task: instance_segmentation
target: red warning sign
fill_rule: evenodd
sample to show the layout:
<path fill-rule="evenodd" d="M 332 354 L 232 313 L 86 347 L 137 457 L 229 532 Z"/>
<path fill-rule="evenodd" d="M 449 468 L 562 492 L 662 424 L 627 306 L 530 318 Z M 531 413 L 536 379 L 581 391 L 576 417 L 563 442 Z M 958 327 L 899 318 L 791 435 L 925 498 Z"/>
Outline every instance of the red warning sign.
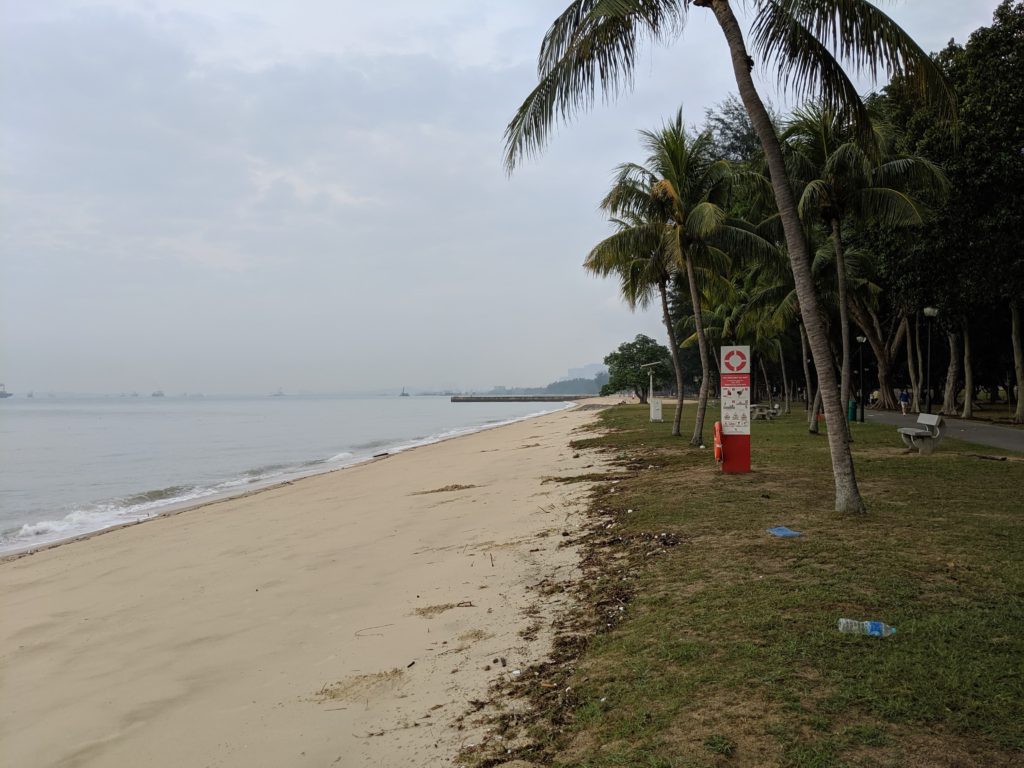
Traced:
<path fill-rule="evenodd" d="M 722 458 L 722 472 L 729 474 L 750 472 L 750 350 L 748 346 L 728 346 L 721 349 L 721 370 L 720 383 Z"/>
<path fill-rule="evenodd" d="M 750 387 L 750 378 L 749 374 L 733 374 L 723 373 L 720 377 L 721 385 L 724 387 Z"/>

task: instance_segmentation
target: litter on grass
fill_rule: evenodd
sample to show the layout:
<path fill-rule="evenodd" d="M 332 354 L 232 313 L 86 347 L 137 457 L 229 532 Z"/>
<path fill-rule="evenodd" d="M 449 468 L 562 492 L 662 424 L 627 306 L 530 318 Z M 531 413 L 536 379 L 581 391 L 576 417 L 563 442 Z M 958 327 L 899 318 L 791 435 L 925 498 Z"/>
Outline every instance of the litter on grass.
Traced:
<path fill-rule="evenodd" d="M 804 535 L 800 532 L 792 530 L 784 526 L 778 526 L 767 529 L 767 532 L 777 537 L 790 538 L 794 538 Z"/>

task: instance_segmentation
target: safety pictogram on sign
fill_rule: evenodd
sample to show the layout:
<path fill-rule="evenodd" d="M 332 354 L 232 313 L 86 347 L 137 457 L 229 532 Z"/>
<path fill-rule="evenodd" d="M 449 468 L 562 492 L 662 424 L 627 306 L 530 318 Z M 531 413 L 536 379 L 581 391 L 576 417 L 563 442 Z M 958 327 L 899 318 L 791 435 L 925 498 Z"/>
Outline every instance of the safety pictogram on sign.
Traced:
<path fill-rule="evenodd" d="M 725 354 L 723 362 L 725 367 L 731 372 L 735 373 L 745 371 L 747 367 L 747 357 L 744 352 L 738 349 L 732 349 Z"/>

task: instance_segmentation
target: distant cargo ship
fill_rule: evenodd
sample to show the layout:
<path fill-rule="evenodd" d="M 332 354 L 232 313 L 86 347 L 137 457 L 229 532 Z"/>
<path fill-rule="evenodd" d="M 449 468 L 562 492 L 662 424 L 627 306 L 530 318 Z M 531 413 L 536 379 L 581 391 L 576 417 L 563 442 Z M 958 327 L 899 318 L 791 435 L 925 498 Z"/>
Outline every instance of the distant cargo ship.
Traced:
<path fill-rule="evenodd" d="M 157 390 L 157 391 L 152 392 L 151 397 L 161 397 L 161 398 L 165 396 L 165 393 L 161 390 Z"/>
<path fill-rule="evenodd" d="M 4 384 L 0 383 L 0 399 L 10 397 L 14 394 L 7 392 Z"/>

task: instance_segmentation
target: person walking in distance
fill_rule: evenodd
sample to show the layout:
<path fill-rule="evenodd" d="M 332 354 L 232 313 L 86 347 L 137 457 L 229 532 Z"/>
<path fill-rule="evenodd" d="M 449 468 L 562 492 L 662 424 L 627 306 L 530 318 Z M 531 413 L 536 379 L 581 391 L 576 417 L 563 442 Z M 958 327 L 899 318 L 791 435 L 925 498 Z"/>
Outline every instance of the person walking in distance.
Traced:
<path fill-rule="evenodd" d="M 899 402 L 902 414 L 903 416 L 907 415 L 910 402 L 910 397 L 905 387 L 901 392 L 899 396 Z"/>

